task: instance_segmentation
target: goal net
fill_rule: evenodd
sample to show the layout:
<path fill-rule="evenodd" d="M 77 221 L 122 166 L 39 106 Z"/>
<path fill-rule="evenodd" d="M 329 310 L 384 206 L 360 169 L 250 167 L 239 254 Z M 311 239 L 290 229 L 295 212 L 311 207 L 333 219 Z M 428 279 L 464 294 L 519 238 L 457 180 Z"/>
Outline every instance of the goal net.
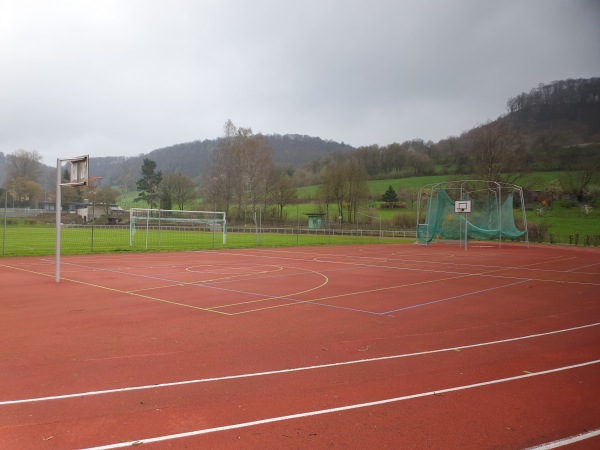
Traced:
<path fill-rule="evenodd" d="M 500 244 L 503 239 L 524 238 L 527 242 L 527 226 L 522 188 L 514 185 L 497 182 L 474 180 L 466 180 L 426 185 L 419 191 L 417 217 L 417 243 L 428 244 L 441 240 L 447 242 L 464 241 L 468 239 L 487 240 L 497 240 Z M 514 214 L 515 204 L 520 204 L 522 229 L 516 227 Z M 471 207 L 466 211 L 458 206 L 462 204 L 467 204 Z"/>
<path fill-rule="evenodd" d="M 183 249 L 206 248 L 206 244 L 212 240 L 213 246 L 220 240 L 224 246 L 226 242 L 226 212 L 151 209 L 137 208 L 130 208 L 130 247 L 142 246 L 146 249 L 169 249 L 178 250 Z"/>

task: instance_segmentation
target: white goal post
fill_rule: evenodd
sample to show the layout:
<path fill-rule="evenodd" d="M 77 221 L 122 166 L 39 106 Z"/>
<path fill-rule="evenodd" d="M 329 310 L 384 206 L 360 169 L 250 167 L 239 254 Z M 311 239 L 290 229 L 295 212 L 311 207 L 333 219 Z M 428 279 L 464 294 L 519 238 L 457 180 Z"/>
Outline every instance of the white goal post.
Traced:
<path fill-rule="evenodd" d="M 130 246 L 134 246 L 134 238 L 139 230 L 145 238 L 145 246 L 148 250 L 150 236 L 151 235 L 160 249 L 161 244 L 161 231 L 164 243 L 168 236 L 177 234 L 181 239 L 186 239 L 180 236 L 192 234 L 212 234 L 214 240 L 214 235 L 222 235 L 222 244 L 226 244 L 226 212 L 206 211 L 172 210 L 137 208 L 130 208 Z"/>

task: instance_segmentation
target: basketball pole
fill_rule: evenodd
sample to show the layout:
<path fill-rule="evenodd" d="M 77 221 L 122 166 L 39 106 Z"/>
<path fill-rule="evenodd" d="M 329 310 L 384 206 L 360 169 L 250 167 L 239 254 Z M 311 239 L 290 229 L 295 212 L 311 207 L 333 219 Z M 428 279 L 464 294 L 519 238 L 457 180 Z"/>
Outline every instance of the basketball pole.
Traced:
<path fill-rule="evenodd" d="M 56 189 L 55 212 L 56 236 L 56 246 L 55 248 L 56 262 L 55 279 L 56 283 L 60 283 L 60 257 L 61 245 L 60 241 L 61 237 L 61 211 L 62 207 L 61 202 L 61 162 L 63 161 L 59 158 L 57 159 L 56 180 Z"/>
<path fill-rule="evenodd" d="M 62 210 L 61 193 L 61 186 L 79 186 L 87 184 L 89 173 L 89 155 L 65 159 L 57 158 L 56 179 L 55 221 L 56 230 L 55 263 L 56 267 L 55 272 L 55 279 L 56 283 L 60 283 L 60 267 L 61 245 L 61 214 Z M 69 183 L 61 183 L 62 177 L 61 171 L 62 169 L 62 162 L 71 162 L 71 179 Z M 83 163 L 83 171 L 81 171 L 79 165 Z"/>

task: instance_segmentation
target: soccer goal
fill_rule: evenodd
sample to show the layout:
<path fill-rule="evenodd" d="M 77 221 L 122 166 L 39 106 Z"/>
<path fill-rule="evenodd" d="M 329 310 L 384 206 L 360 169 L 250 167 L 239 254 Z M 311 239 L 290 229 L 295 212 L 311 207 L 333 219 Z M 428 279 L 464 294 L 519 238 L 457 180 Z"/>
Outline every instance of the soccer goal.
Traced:
<path fill-rule="evenodd" d="M 421 188 L 418 197 L 417 220 L 417 243 L 427 245 L 435 242 L 456 243 L 466 246 L 469 239 L 478 240 L 494 240 L 501 246 L 502 240 L 519 238 L 528 243 L 527 225 L 524 200 L 522 188 L 515 185 L 491 181 L 473 180 L 461 180 L 427 185 Z M 516 204 L 520 210 L 521 220 L 520 230 L 516 225 L 514 213 Z"/>
<path fill-rule="evenodd" d="M 207 241 L 212 240 L 213 247 L 218 240 L 222 240 L 222 244 L 226 245 L 226 212 L 204 211 L 171 210 L 135 208 L 130 208 L 130 247 L 143 245 L 146 250 L 154 248 L 179 250 L 183 249 L 206 248 Z"/>

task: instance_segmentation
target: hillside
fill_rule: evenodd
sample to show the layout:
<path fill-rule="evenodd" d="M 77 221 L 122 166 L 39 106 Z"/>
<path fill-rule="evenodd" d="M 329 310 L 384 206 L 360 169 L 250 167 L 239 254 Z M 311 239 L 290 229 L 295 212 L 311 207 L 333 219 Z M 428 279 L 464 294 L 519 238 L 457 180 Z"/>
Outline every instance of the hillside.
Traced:
<path fill-rule="evenodd" d="M 576 136 L 583 142 L 598 141 L 600 130 L 600 78 L 592 78 L 590 79 L 571 79 L 558 81 L 545 85 L 541 85 L 508 100 L 507 104 L 508 114 L 506 118 L 511 124 L 528 133 L 536 133 L 542 130 L 558 129 Z"/>
<path fill-rule="evenodd" d="M 318 178 L 328 166 L 352 158 L 358 159 L 370 179 L 395 178 L 435 175 L 477 175 L 483 178 L 513 183 L 530 171 L 584 171 L 595 177 L 600 175 L 600 78 L 556 81 L 547 85 L 540 85 L 507 101 L 507 112 L 496 119 L 477 126 L 456 136 L 449 137 L 436 143 L 413 140 L 381 146 L 374 145 L 358 148 L 335 161 L 330 158 L 320 158 L 304 168 L 305 185 L 319 183 Z"/>
<path fill-rule="evenodd" d="M 149 153 L 130 158 L 118 157 L 108 157 L 94 158 L 91 164 L 90 171 L 95 175 L 100 176 L 105 180 L 110 180 L 112 184 L 118 184 L 123 181 L 118 178 L 125 176 L 128 168 L 133 168 L 137 178 L 144 159 L 148 158 L 156 162 L 158 169 L 165 173 L 181 173 L 193 179 L 202 174 L 210 160 L 211 153 L 218 144 L 218 139 L 213 139 L 179 144 L 154 150 Z M 277 165 L 294 166 L 299 166 L 328 154 L 353 150 L 351 146 L 345 144 L 310 136 L 289 134 L 285 135 L 265 135 L 273 149 L 273 160 Z"/>
<path fill-rule="evenodd" d="M 483 148 L 497 160 L 494 170 L 498 173 L 516 172 L 589 169 L 600 172 L 600 93 L 600 77 L 587 79 L 572 79 L 556 81 L 546 85 L 542 84 L 507 100 L 507 113 L 500 115 L 497 119 L 436 143 L 415 139 L 402 143 L 354 148 L 345 144 L 310 136 L 293 134 L 265 136 L 273 148 L 273 160 L 277 165 L 295 167 L 297 185 L 317 184 L 324 167 L 352 157 L 358 158 L 371 179 L 396 178 L 442 174 L 475 174 L 491 162 L 490 157 L 482 154 Z M 93 157 L 89 174 L 102 177 L 102 183 L 134 189 L 144 158 L 152 159 L 164 174 L 179 172 L 194 180 L 204 173 L 219 139 L 210 139 L 183 143 L 161 148 L 133 157 Z M 0 152 L 0 183 L 4 180 L 5 155 Z"/>

